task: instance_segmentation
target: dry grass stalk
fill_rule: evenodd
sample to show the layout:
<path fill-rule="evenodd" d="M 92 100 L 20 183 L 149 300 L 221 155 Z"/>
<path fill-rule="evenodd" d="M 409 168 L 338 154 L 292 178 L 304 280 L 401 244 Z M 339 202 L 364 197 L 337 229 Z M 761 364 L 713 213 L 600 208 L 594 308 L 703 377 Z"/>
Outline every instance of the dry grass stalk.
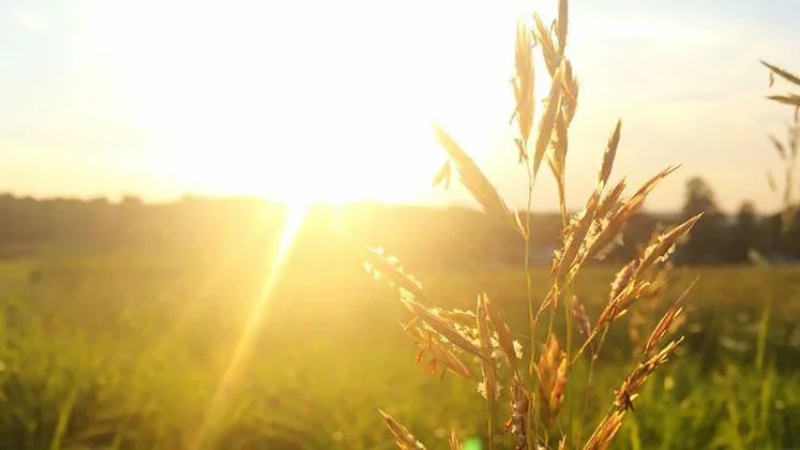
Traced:
<path fill-rule="evenodd" d="M 604 156 L 597 185 L 597 189 L 602 191 L 605 187 L 611 174 L 611 173 L 616 156 L 617 148 L 620 140 L 622 121 L 619 120 L 605 150 Z"/>
<path fill-rule="evenodd" d="M 636 397 L 650 375 L 660 366 L 667 362 L 669 356 L 680 344 L 683 340 L 683 336 L 677 340 L 671 342 L 661 350 L 645 361 L 640 363 L 628 377 L 623 382 L 621 386 L 616 392 L 616 398 L 614 404 L 618 410 L 633 409 L 633 401 Z"/>
<path fill-rule="evenodd" d="M 497 372 L 496 363 L 493 357 L 493 351 L 492 338 L 488 323 L 485 304 L 479 298 L 477 306 L 477 327 L 481 346 L 481 350 L 483 357 L 481 361 L 481 368 L 483 376 L 483 384 L 485 396 L 491 405 L 499 398 L 499 388 L 497 380 Z"/>
<path fill-rule="evenodd" d="M 404 298 L 400 300 L 427 325 L 433 331 L 439 334 L 441 338 L 445 339 L 450 343 L 464 351 L 473 355 L 481 359 L 485 359 L 482 349 L 461 333 L 453 324 L 431 310 L 412 299 Z"/>
<path fill-rule="evenodd" d="M 646 182 L 632 197 L 618 205 L 610 199 L 603 203 L 599 209 L 611 211 L 600 219 L 602 224 L 600 230 L 588 245 L 585 255 L 584 260 L 595 258 L 611 245 L 624 230 L 631 217 L 640 211 L 647 197 L 660 181 L 677 169 L 671 167 L 659 173 Z M 609 195 L 620 196 L 625 183 L 621 183 L 620 187 L 613 190 Z"/>
<path fill-rule="evenodd" d="M 566 166 L 566 157 L 568 146 L 568 135 L 566 121 L 563 113 L 557 118 L 555 133 L 551 145 L 553 150 L 547 159 L 547 162 L 556 181 L 557 185 L 559 200 L 559 204 L 564 204 L 566 196 L 565 172 Z"/>
<path fill-rule="evenodd" d="M 463 450 L 463 446 L 458 437 L 454 429 L 453 431 L 452 429 L 450 437 L 448 442 L 450 447 L 450 450 Z"/>
<path fill-rule="evenodd" d="M 460 310 L 456 309 L 452 310 L 443 310 L 436 308 L 430 308 L 431 311 L 436 314 L 456 325 L 467 326 L 475 325 L 477 316 L 475 312 L 467 310 Z"/>
<path fill-rule="evenodd" d="M 800 87 L 800 77 L 767 62 L 761 61 L 763 65 L 764 65 L 770 69 L 771 73 L 779 76 L 795 86 Z M 775 78 L 771 77 L 770 87 L 772 87 Z"/>
<path fill-rule="evenodd" d="M 492 336 L 487 318 L 486 305 L 482 297 L 479 296 L 477 306 L 477 325 L 478 335 L 483 355 L 481 362 L 481 371 L 483 375 L 482 384 L 478 387 L 487 402 L 489 412 L 488 427 L 488 433 L 490 441 L 494 440 L 495 430 L 496 403 L 500 396 L 500 387 L 498 381 L 498 371 L 495 359 L 493 356 L 494 351 L 494 347 L 492 343 Z"/>
<path fill-rule="evenodd" d="M 621 427 L 625 413 L 626 412 L 614 410 L 604 418 L 583 448 L 585 450 L 601 450 L 609 448 Z"/>
<path fill-rule="evenodd" d="M 411 338 L 417 345 L 419 350 L 417 358 L 417 362 L 421 362 L 426 352 L 430 353 L 431 358 L 428 364 L 428 370 L 432 373 L 436 373 L 440 364 L 453 373 L 470 381 L 474 380 L 474 376 L 468 366 L 451 351 L 444 346 L 432 333 L 424 331 L 419 328 L 410 328 L 408 332 Z"/>
<path fill-rule="evenodd" d="M 559 55 L 563 57 L 566 46 L 566 43 L 568 31 L 568 0 L 559 0 L 558 5 L 557 33 L 558 41 Z"/>
<path fill-rule="evenodd" d="M 373 249 L 351 234 L 341 229 L 336 229 L 340 234 L 351 242 L 351 248 L 355 251 L 363 258 L 365 265 L 365 270 L 378 279 L 385 277 L 388 279 L 390 286 L 398 288 L 402 294 L 409 295 L 413 298 L 426 300 L 426 295 L 423 291 L 422 284 L 415 278 L 404 270 L 395 258 L 387 257 L 381 249 Z"/>
<path fill-rule="evenodd" d="M 424 450 L 427 448 L 413 436 L 408 430 L 408 429 L 401 424 L 390 415 L 382 410 L 378 410 L 383 417 L 388 427 L 394 436 L 397 444 L 400 450 Z"/>
<path fill-rule="evenodd" d="M 529 421 L 533 397 L 526 389 L 523 383 L 519 377 L 515 376 L 512 382 L 510 403 L 511 407 L 511 413 L 507 426 L 514 440 L 515 446 L 515 450 L 525 450 L 533 448 L 533 436 L 528 432 L 532 428 Z"/>
<path fill-rule="evenodd" d="M 535 150 L 533 162 L 533 177 L 537 175 L 547 149 L 550 144 L 553 132 L 559 112 L 561 108 L 561 96 L 563 77 L 563 63 L 557 70 L 554 75 L 547 101 L 547 105 L 543 116 L 540 122 L 538 135 L 535 146 Z"/>
<path fill-rule="evenodd" d="M 542 49 L 542 54 L 551 79 L 558 80 L 556 73 L 563 55 L 563 51 L 559 51 L 553 41 L 551 32 L 544 24 L 538 14 L 534 13 L 533 17 L 535 25 L 534 33 L 537 41 L 540 45 Z M 564 8 L 565 13 L 568 8 Z M 566 31 L 566 27 L 563 29 Z"/>
<path fill-rule="evenodd" d="M 669 276 L 672 270 L 672 265 L 669 263 L 662 268 L 656 268 L 656 273 L 652 276 L 652 280 L 639 302 L 638 307 L 632 310 L 630 317 L 628 333 L 632 348 L 632 356 L 636 359 L 641 358 L 645 351 L 648 330 L 652 330 L 656 325 L 655 321 L 659 310 L 661 310 L 666 300 L 665 291 Z M 656 234 L 660 231 L 656 229 Z"/>
<path fill-rule="evenodd" d="M 581 268 L 591 259 L 601 259 L 615 246 L 631 217 L 640 211 L 650 192 L 678 167 L 670 167 L 652 177 L 628 198 L 623 200 L 626 183 L 624 177 L 611 187 L 609 182 L 621 137 L 621 121 L 617 121 L 606 145 L 595 188 L 582 211 L 571 218 L 566 213 L 566 168 L 569 145 L 569 128 L 577 111 L 579 86 L 566 53 L 569 8 L 567 0 L 558 0 L 558 15 L 550 28 L 534 13 L 532 30 L 520 20 L 517 25 L 515 47 L 515 76 L 511 79 L 515 102 L 512 121 L 516 121 L 516 143 L 517 161 L 524 164 L 528 175 L 529 201 L 541 164 L 546 161 L 557 183 L 562 222 L 562 246 L 551 261 L 552 283 L 544 299 L 535 307 L 528 280 L 531 343 L 529 372 L 525 374 L 518 369 L 524 352 L 499 311 L 486 294 L 479 294 L 475 311 L 445 311 L 432 307 L 420 283 L 391 258 L 356 241 L 369 271 L 398 289 L 402 301 L 414 318 L 403 327 L 419 349 L 418 360 L 430 354 L 429 371 L 436 372 L 439 367 L 471 381 L 477 368 L 482 372 L 478 390 L 485 394 L 490 416 L 488 448 L 493 449 L 495 405 L 501 395 L 501 385 L 509 385 L 509 415 L 506 428 L 516 450 L 548 448 L 548 442 L 558 442 L 558 449 L 566 449 L 567 435 L 550 435 L 558 429 L 559 413 L 569 401 L 570 393 L 566 388 L 570 369 L 590 347 L 595 358 L 609 327 L 640 299 L 654 298 L 663 288 L 663 266 L 680 238 L 690 231 L 699 216 L 655 236 L 640 255 L 620 270 L 610 288 L 609 300 L 593 324 L 582 305 L 573 294 L 573 284 Z M 675 327 L 682 316 L 685 293 L 651 329 L 636 366 L 617 391 L 613 409 L 600 422 L 583 449 L 606 449 L 617 434 L 626 413 L 647 378 L 668 359 L 682 338 L 661 347 L 661 342 Z M 460 180 L 485 211 L 520 232 L 529 251 L 529 222 L 524 226 L 473 160 L 450 135 L 434 123 L 434 136 L 449 157 L 433 182 L 448 187 L 454 167 Z M 536 48 L 540 52 L 552 82 L 537 124 L 534 82 Z M 411 434 L 388 414 L 381 412 L 400 448 L 424 448 Z M 562 295 L 567 321 L 566 347 L 562 350 L 551 323 Z M 551 327 L 536 359 L 536 325 L 542 315 L 549 313 Z M 573 325 L 585 339 L 577 351 L 570 349 Z M 463 447 L 453 432 L 449 441 L 451 450 Z M 570 438 L 576 449 L 582 445 L 579 436 Z"/>
<path fill-rule="evenodd" d="M 643 354 L 646 357 L 650 356 L 652 352 L 665 335 L 674 333 L 676 324 L 678 325 L 679 318 L 683 317 L 683 307 L 686 297 L 697 282 L 697 278 L 691 284 L 667 311 L 657 325 L 656 325 L 646 343 Z"/>
<path fill-rule="evenodd" d="M 566 354 L 559 347 L 558 340 L 554 335 L 550 334 L 541 354 L 536 370 L 538 380 L 542 423 L 548 430 L 553 428 L 557 417 L 563 403 L 564 391 L 567 379 L 567 362 Z"/>
<path fill-rule="evenodd" d="M 446 151 L 450 159 L 455 165 L 460 175 L 460 180 L 473 196 L 483 207 L 485 211 L 500 219 L 522 235 L 526 234 L 525 230 L 519 228 L 519 222 L 507 206 L 505 202 L 483 173 L 475 163 L 455 140 L 437 124 L 433 123 L 434 136 Z"/>
<path fill-rule="evenodd" d="M 557 253 L 558 259 L 558 268 L 556 272 L 556 281 L 569 283 L 574 277 L 581 266 L 584 258 L 581 253 L 585 254 L 587 250 L 586 241 L 592 226 L 600 196 L 600 191 L 596 190 L 590 197 L 584 210 L 578 214 L 564 230 L 563 243 L 563 249 Z"/>
<path fill-rule="evenodd" d="M 518 20 L 517 29 L 515 59 L 516 74 L 512 81 L 516 104 L 512 120 L 516 118 L 519 133 L 521 137 L 515 139 L 519 155 L 518 162 L 526 162 L 528 157 L 527 146 L 533 126 L 535 111 L 535 86 L 534 82 L 535 70 L 531 49 L 533 48 L 533 36 L 522 20 Z"/>
<path fill-rule="evenodd" d="M 782 196 L 783 210 L 781 215 L 782 223 L 782 230 L 784 234 L 788 232 L 794 217 L 800 207 L 795 204 L 796 190 L 795 183 L 797 179 L 796 174 L 798 163 L 798 155 L 800 148 L 800 94 L 788 94 L 786 95 L 774 95 L 766 97 L 774 101 L 794 107 L 793 121 L 787 125 L 787 136 L 785 144 L 772 135 L 768 136 L 777 151 L 783 167 L 783 187 Z M 770 71 L 770 87 L 773 87 L 775 74 L 796 88 L 800 88 L 800 77 L 767 62 L 761 61 Z M 769 185 L 773 192 L 778 192 L 778 184 L 772 174 L 768 172 L 767 178 Z"/>
<path fill-rule="evenodd" d="M 579 332 L 584 338 L 588 338 L 588 337 L 591 332 L 591 322 L 588 316 L 582 303 L 578 301 L 577 297 L 573 295 L 572 308 L 572 313 L 575 319 L 576 324 Z"/>
<path fill-rule="evenodd" d="M 614 407 L 602 420 L 591 436 L 584 449 L 604 449 L 608 448 L 622 425 L 622 421 L 626 412 L 634 409 L 633 402 L 644 384 L 651 374 L 662 365 L 667 362 L 669 356 L 683 340 L 683 337 L 671 342 L 656 354 L 647 360 L 638 364 L 631 374 L 624 380 L 619 389 L 615 391 Z"/>
<path fill-rule="evenodd" d="M 598 217 L 605 217 L 616 211 L 620 206 L 620 199 L 626 187 L 626 181 L 623 177 L 611 190 L 606 193 L 598 206 Z"/>
<path fill-rule="evenodd" d="M 654 265 L 660 262 L 666 262 L 666 258 L 672 253 L 681 239 L 686 236 L 700 218 L 702 217 L 703 213 L 699 213 L 674 228 L 669 232 L 659 235 L 648 247 L 645 251 L 632 277 L 636 278 Z"/>
<path fill-rule="evenodd" d="M 516 343 L 513 338 L 509 327 L 502 318 L 500 313 L 493 306 L 488 296 L 484 293 L 481 297 L 485 310 L 488 315 L 491 324 L 497 335 L 499 345 L 503 352 L 513 373 L 517 371 L 517 363 L 520 358 L 519 351 Z"/>
<path fill-rule="evenodd" d="M 564 230 L 563 247 L 556 254 L 554 261 L 555 284 L 537 313 L 537 319 L 547 306 L 556 306 L 560 284 L 571 284 L 581 267 L 590 259 L 602 257 L 617 241 L 629 219 L 641 209 L 647 196 L 658 182 L 674 170 L 668 168 L 647 181 L 632 197 L 615 208 L 611 206 L 621 194 L 624 183 L 619 183 L 612 191 L 610 195 L 613 200 L 601 204 L 602 187 L 610 174 L 605 173 L 613 163 L 606 157 L 603 164 L 597 189 L 591 195 L 584 210 L 580 212 Z M 678 240 L 690 230 L 699 218 L 699 215 L 688 220 L 664 235 L 658 237 L 656 242 L 648 248 L 642 258 L 630 264 L 625 270 L 634 268 L 631 277 L 641 271 L 640 266 L 647 268 L 669 256 Z M 616 146 L 614 136 L 619 135 L 616 129 L 605 155 L 614 155 Z M 621 299 L 617 299 L 619 292 L 612 296 L 611 307 Z M 608 211 L 607 217 L 596 217 L 598 211 Z M 621 289 L 615 282 L 612 292 Z"/>
<path fill-rule="evenodd" d="M 698 215 L 677 226 L 665 233 L 657 233 L 638 259 L 632 261 L 620 270 L 612 283 L 609 300 L 599 316 L 595 326 L 572 360 L 574 364 L 592 343 L 596 337 L 601 336 L 600 342 L 594 346 L 596 352 L 601 348 L 608 329 L 614 321 L 626 314 L 631 305 L 648 294 L 651 289 L 652 282 L 642 277 L 657 264 L 664 264 L 677 243 L 692 227 L 699 217 Z"/>

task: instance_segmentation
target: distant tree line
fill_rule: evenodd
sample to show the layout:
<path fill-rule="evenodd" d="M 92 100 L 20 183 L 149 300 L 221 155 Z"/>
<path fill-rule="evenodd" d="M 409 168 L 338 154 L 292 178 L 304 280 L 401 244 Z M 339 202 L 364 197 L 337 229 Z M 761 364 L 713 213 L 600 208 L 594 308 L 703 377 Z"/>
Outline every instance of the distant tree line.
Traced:
<path fill-rule="evenodd" d="M 735 215 L 726 215 L 718 208 L 713 190 L 702 178 L 694 177 L 687 181 L 684 204 L 680 218 L 685 219 L 703 211 L 703 216 L 698 222 L 676 256 L 677 261 L 686 264 L 732 264 L 748 262 L 757 257 L 779 261 L 792 261 L 800 259 L 800 234 L 794 217 L 787 233 L 781 233 L 781 216 L 784 211 L 778 211 L 770 215 L 759 215 L 752 201 L 744 201 Z"/>
<path fill-rule="evenodd" d="M 54 252 L 100 252 L 123 251 L 181 253 L 216 255 L 226 251 L 251 252 L 255 258 L 277 247 L 287 209 L 285 205 L 254 198 L 209 198 L 189 196 L 171 203 L 149 204 L 131 195 L 115 203 L 103 198 L 84 200 L 66 198 L 38 199 L 0 194 L 0 258 Z M 379 243 L 407 265 L 520 264 L 524 255 L 524 245 L 514 232 L 481 212 L 466 208 L 436 208 L 373 204 L 356 204 L 337 210 L 322 206 L 313 208 L 295 240 L 293 254 L 308 263 L 332 264 L 349 254 L 347 244 L 331 229 L 334 222 L 351 230 L 369 244 Z M 686 240 L 679 247 L 674 261 L 685 264 L 723 264 L 748 262 L 755 251 L 764 258 L 787 259 L 800 258 L 800 228 L 792 227 L 786 235 L 780 233 L 780 212 L 767 216 L 759 215 L 751 202 L 744 202 L 736 215 L 727 216 L 718 209 L 711 187 L 702 178 L 692 178 L 687 183 L 683 209 L 672 217 L 641 212 L 629 222 L 620 245 L 609 254 L 607 261 L 623 261 L 632 258 L 660 226 L 668 226 L 700 212 L 705 213 Z M 532 258 L 545 265 L 560 242 L 561 219 L 558 214 L 533 214 L 531 218 Z"/>

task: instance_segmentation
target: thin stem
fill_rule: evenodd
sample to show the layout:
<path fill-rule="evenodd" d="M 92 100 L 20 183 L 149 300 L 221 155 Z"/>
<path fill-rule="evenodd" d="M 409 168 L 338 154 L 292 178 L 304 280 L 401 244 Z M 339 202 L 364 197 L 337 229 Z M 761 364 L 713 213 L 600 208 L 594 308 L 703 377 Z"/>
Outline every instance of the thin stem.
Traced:
<path fill-rule="evenodd" d="M 572 307 L 572 286 L 570 283 L 567 287 L 563 301 L 566 324 L 566 355 L 567 361 L 571 361 L 572 349 L 572 338 L 573 320 L 571 311 Z M 572 384 L 568 381 L 565 387 L 565 399 L 567 403 L 568 421 L 569 419 L 568 429 L 570 433 L 573 431 L 573 409 L 574 403 L 572 400 L 572 387 L 571 389 Z"/>
<path fill-rule="evenodd" d="M 536 321 L 534 312 L 535 308 L 532 291 L 532 285 L 530 261 L 530 223 L 532 200 L 532 196 L 534 185 L 534 179 L 530 165 L 526 162 L 526 171 L 528 175 L 528 189 L 526 213 L 526 226 L 524 268 L 526 283 L 526 289 L 529 313 L 530 339 L 530 351 L 529 374 L 533 377 L 535 364 L 535 341 Z"/>
<path fill-rule="evenodd" d="M 589 409 L 589 397 L 590 387 L 592 382 L 594 365 L 595 358 L 592 356 L 590 360 L 585 394 L 584 395 L 584 409 L 582 419 L 584 423 L 588 422 L 587 417 Z M 581 433 L 579 433 L 575 442 L 577 446 L 580 446 L 582 439 L 582 435 L 583 433 L 581 429 Z"/>
<path fill-rule="evenodd" d="M 487 444 L 488 450 L 494 450 L 494 438 L 493 440 L 494 434 L 494 408 L 492 404 L 493 403 L 490 399 L 489 403 L 489 407 L 490 411 L 488 419 L 488 433 Z M 493 395 L 493 393 L 487 393 L 487 397 Z"/>
<path fill-rule="evenodd" d="M 564 288 L 560 294 L 563 296 L 561 300 L 564 308 L 566 329 L 566 357 L 567 361 L 571 361 L 572 351 L 572 331 L 573 327 L 571 310 L 572 308 L 573 277 L 565 276 L 565 284 Z M 574 402 L 572 401 L 571 388 L 572 383 L 567 382 L 565 389 L 565 400 L 567 404 L 568 426 L 569 433 L 573 432 L 573 410 Z M 560 202 L 560 209 L 562 225 L 562 230 L 568 230 L 568 218 L 565 199 L 562 191 Z M 568 373 L 572 364 L 568 364 Z M 560 284 L 563 280 L 555 280 Z"/>
<path fill-rule="evenodd" d="M 594 327 L 587 338 L 579 349 L 572 360 L 571 358 L 570 366 L 574 365 L 577 361 L 580 356 L 589 346 L 598 334 L 601 332 L 600 327 Z M 604 324 L 602 327 L 604 333 L 611 324 Z M 595 357 L 596 353 L 592 356 Z"/>

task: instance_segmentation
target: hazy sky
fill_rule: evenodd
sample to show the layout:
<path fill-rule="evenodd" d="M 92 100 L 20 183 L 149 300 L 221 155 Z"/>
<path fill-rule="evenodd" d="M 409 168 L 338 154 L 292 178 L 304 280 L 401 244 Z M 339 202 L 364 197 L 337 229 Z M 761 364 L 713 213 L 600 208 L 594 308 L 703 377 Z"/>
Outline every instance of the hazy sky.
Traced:
<path fill-rule="evenodd" d="M 150 199 L 173 198 L 187 192 L 257 194 L 337 200 L 356 198 L 443 202 L 464 199 L 463 192 L 437 193 L 429 185 L 445 156 L 430 138 L 429 120 L 439 120 L 483 167 L 499 190 L 514 206 L 523 204 L 525 180 L 513 149 L 508 126 L 515 14 L 541 2 L 471 0 L 243 2 L 0 0 L 0 189 L 20 194 L 93 196 L 135 193 Z M 581 85 L 579 109 L 571 130 L 568 181 L 570 206 L 579 206 L 592 187 L 605 143 L 618 117 L 624 124 L 615 172 L 636 185 L 668 165 L 684 165 L 650 197 L 649 209 L 674 209 L 681 205 L 684 181 L 691 175 L 703 175 L 716 191 L 722 208 L 733 211 L 744 198 L 755 200 L 762 212 L 778 205 L 765 182 L 765 171 L 779 167 L 766 133 L 782 133 L 791 111 L 766 101 L 768 73 L 757 61 L 762 58 L 799 73 L 800 2 L 792 0 L 733 1 L 713 0 L 696 1 L 572 0 L 569 53 Z M 537 208 L 553 208 L 553 183 L 544 176 L 533 199 Z"/>

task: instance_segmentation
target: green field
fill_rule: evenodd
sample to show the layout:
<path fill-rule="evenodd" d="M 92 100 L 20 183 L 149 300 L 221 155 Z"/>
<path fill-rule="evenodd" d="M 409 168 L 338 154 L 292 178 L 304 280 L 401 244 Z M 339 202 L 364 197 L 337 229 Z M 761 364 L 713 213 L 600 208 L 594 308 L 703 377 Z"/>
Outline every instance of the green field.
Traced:
<path fill-rule="evenodd" d="M 263 297 L 268 265 L 245 260 L 118 255 L 19 259 L 0 263 L 3 309 L 2 318 L 0 440 L 6 448 L 110 448 L 171 449 L 190 448 L 199 441 L 220 449 L 283 449 L 306 448 L 389 449 L 395 446 L 376 409 L 382 408 L 394 415 L 431 448 L 444 448 L 451 428 L 463 436 L 484 437 L 485 406 L 474 385 L 448 374 L 443 380 L 415 362 L 415 348 L 399 326 L 409 316 L 390 289 L 369 277 L 355 264 L 302 270 L 290 261 Z M 689 297 L 689 317 L 684 329 L 688 338 L 679 356 L 651 378 L 619 436 L 617 448 L 800 448 L 800 329 L 800 269 L 710 268 L 675 271 L 668 297 L 674 298 L 698 273 L 702 278 Z M 459 273 L 427 270 L 415 273 L 441 307 L 472 308 L 478 293 L 484 291 L 502 308 L 515 331 L 527 329 L 523 272 L 495 269 Z M 606 340 L 590 389 L 573 403 L 572 429 L 586 437 L 613 397 L 613 391 L 630 368 L 630 342 L 625 325 L 620 325 Z M 615 268 L 589 268 L 577 283 L 577 294 L 593 316 L 605 298 Z M 231 365 L 250 319 L 255 316 L 251 349 Z M 549 285 L 548 272 L 537 268 L 533 285 L 538 296 Z M 765 351 L 759 356 L 759 329 Z M 560 427 L 571 426 L 564 416 Z"/>

